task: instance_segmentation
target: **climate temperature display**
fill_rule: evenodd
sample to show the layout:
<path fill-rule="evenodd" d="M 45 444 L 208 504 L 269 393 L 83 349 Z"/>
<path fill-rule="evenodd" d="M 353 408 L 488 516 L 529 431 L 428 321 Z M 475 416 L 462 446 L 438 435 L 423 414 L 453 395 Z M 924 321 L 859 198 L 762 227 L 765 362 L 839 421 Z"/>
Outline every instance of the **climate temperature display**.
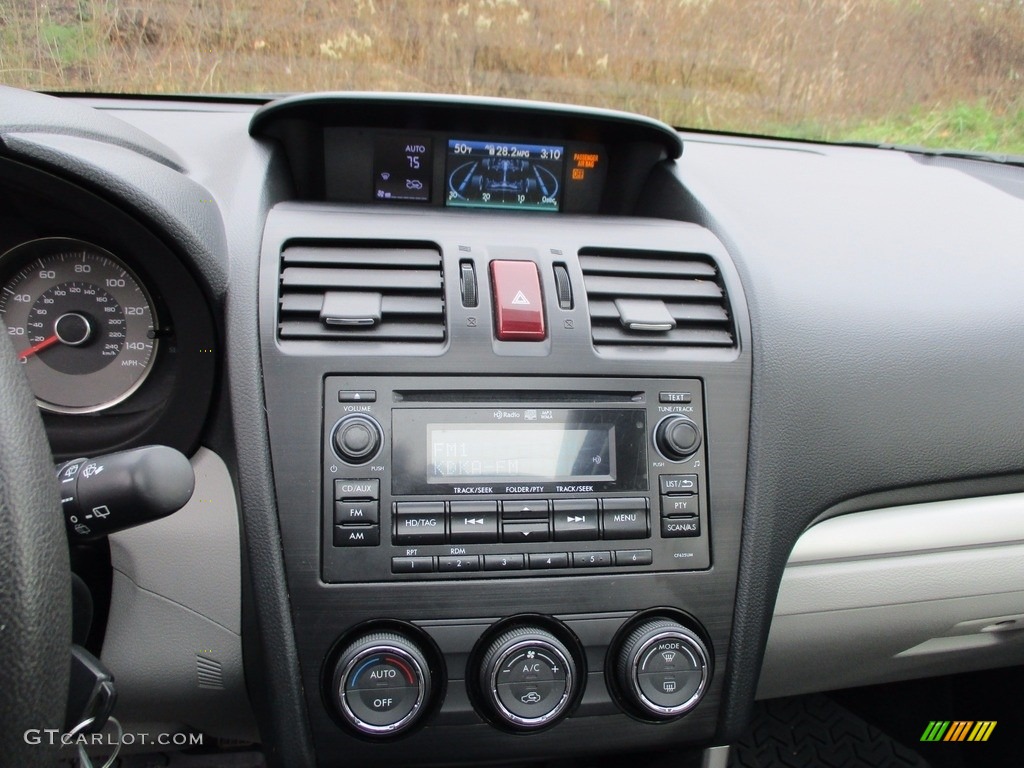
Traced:
<path fill-rule="evenodd" d="M 560 209 L 565 149 L 559 146 L 551 146 L 451 139 L 448 143 L 446 171 L 446 205 L 456 207 L 517 209 L 555 211 Z"/>

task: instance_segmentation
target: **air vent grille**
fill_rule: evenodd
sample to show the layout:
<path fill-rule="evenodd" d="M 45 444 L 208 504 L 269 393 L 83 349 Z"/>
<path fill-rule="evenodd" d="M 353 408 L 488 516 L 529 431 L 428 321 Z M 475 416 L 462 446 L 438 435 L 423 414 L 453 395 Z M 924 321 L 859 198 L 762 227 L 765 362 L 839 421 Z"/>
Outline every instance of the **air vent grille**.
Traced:
<path fill-rule="evenodd" d="M 281 253 L 280 297 L 278 335 L 280 339 L 326 339 L 349 342 L 423 343 L 443 343 L 445 339 L 445 314 L 441 254 L 434 246 L 349 243 L 287 246 Z"/>
<path fill-rule="evenodd" d="M 593 342 L 596 348 L 636 346 L 641 347 L 732 347 L 735 343 L 733 324 L 724 285 L 714 261 L 706 255 L 660 252 L 605 249 L 582 249 L 579 254 L 590 310 Z"/>

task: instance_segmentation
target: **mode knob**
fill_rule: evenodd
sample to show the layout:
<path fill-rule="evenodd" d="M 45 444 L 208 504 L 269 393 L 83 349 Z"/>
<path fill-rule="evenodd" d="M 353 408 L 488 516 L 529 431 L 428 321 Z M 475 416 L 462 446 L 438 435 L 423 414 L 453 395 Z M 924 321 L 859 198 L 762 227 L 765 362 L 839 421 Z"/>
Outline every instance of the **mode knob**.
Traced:
<path fill-rule="evenodd" d="M 700 431 L 697 425 L 687 417 L 679 415 L 671 415 L 664 418 L 658 425 L 655 432 L 655 442 L 658 449 L 667 459 L 674 461 L 682 461 L 692 455 L 698 450 L 702 439 Z"/>
<path fill-rule="evenodd" d="M 382 434 L 379 424 L 373 419 L 364 415 L 350 415 L 340 420 L 334 429 L 333 440 L 335 451 L 342 460 L 350 464 L 363 464 L 369 461 L 377 454 L 382 442 Z"/>
<path fill-rule="evenodd" d="M 709 677 L 709 656 L 704 644 L 694 632 L 674 620 L 657 618 L 643 622 L 628 635 L 619 652 L 616 667 L 616 681 L 626 702 L 641 715 L 658 719 L 670 719 L 686 713 L 695 707 L 704 693 Z"/>
<path fill-rule="evenodd" d="M 539 627 L 525 626 L 508 630 L 500 635 L 488 646 L 483 658 L 479 681 L 485 702 L 499 721 L 517 730 L 535 730 L 549 726 L 565 715 L 576 694 L 578 684 L 576 668 L 571 652 L 555 635 Z"/>
<path fill-rule="evenodd" d="M 363 635 L 347 646 L 340 656 L 334 670 L 331 690 L 337 710 L 349 724 L 361 733 L 373 736 L 390 736 L 408 730 L 422 717 L 431 693 L 429 665 L 416 643 L 396 632 L 383 631 Z"/>

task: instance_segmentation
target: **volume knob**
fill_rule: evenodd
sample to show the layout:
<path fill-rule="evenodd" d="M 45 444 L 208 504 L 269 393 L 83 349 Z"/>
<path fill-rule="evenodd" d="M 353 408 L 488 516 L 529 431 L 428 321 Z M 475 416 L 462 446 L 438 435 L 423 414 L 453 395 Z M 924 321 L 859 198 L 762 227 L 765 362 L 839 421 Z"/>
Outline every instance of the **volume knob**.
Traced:
<path fill-rule="evenodd" d="M 655 432 L 655 443 L 660 452 L 668 459 L 672 461 L 682 461 L 695 453 L 700 446 L 702 439 L 700 431 L 696 424 L 687 417 L 679 415 L 670 415 L 663 419 L 658 425 Z"/>
<path fill-rule="evenodd" d="M 350 464 L 363 464 L 369 461 L 377 454 L 382 442 L 382 434 L 378 423 L 372 418 L 362 415 L 350 415 L 340 420 L 334 429 L 333 440 L 335 451 L 342 460 Z"/>

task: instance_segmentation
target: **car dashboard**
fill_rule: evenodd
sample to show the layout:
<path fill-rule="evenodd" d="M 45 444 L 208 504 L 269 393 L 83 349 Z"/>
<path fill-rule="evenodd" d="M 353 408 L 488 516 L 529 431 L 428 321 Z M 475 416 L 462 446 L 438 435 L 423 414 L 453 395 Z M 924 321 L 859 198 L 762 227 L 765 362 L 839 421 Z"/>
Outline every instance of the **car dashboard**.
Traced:
<path fill-rule="evenodd" d="M 621 754 L 675 754 L 697 762 L 744 731 L 753 700 L 1021 663 L 1024 658 L 1024 542 L 1023 382 L 1024 177 L 1019 167 L 889 151 L 682 132 L 636 115 L 548 104 L 426 95 L 318 94 L 269 101 L 46 96 L 2 88 L 0 130 L 0 315 L 32 387 L 57 461 L 159 443 L 186 453 L 197 475 L 193 499 L 175 515 L 72 550 L 72 564 L 96 595 L 97 615 L 88 642 L 116 677 L 121 721 L 260 743 L 272 765 L 448 765 L 562 760 Z"/>

